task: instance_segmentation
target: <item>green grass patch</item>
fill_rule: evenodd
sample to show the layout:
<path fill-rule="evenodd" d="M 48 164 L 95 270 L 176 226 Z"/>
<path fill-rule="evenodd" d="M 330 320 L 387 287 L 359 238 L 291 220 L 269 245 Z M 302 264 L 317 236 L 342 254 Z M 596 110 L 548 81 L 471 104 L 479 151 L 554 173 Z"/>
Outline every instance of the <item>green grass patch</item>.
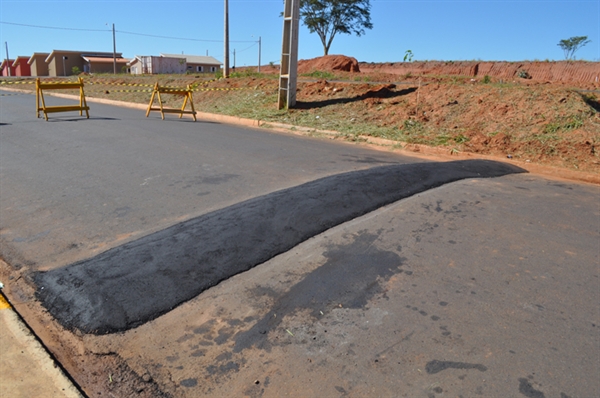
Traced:
<path fill-rule="evenodd" d="M 453 136 L 453 141 L 457 144 L 462 144 L 467 142 L 471 139 L 469 137 L 462 135 L 464 134 L 460 134 L 454 137 Z"/>
<path fill-rule="evenodd" d="M 330 80 L 335 78 L 336 77 L 334 73 L 323 71 L 313 71 L 313 72 L 302 74 L 300 76 L 313 78 L 320 79 L 328 79 Z"/>
<path fill-rule="evenodd" d="M 543 134 L 551 136 L 555 135 L 562 131 L 569 131 L 577 129 L 583 127 L 584 123 L 583 115 L 576 114 L 578 115 L 572 115 L 555 119 L 554 121 L 545 125 L 543 130 Z"/>

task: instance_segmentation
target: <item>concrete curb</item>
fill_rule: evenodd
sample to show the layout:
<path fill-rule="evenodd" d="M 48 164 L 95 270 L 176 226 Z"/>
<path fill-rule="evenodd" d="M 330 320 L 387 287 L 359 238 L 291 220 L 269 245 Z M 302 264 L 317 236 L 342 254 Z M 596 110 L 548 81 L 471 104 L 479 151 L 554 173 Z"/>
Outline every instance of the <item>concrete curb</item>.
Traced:
<path fill-rule="evenodd" d="M 0 384 L 2 390 L 0 395 L 8 397 L 25 397 L 37 396 L 76 398 L 84 397 L 56 363 L 47 351 L 20 318 L 3 294 L 0 292 L 0 330 L 2 330 L 2 342 L 1 349 L 2 355 L 0 363 Z"/>

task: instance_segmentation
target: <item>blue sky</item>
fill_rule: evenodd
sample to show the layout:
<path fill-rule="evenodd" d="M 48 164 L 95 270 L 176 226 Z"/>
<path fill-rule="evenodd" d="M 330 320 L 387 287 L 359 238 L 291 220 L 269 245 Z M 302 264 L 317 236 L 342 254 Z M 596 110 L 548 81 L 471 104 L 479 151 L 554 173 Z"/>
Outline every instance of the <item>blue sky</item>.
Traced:
<path fill-rule="evenodd" d="M 600 61 L 600 0 L 431 0 L 371 0 L 371 15 L 374 28 L 361 37 L 341 35 L 334 40 L 330 53 L 348 55 L 367 62 L 396 62 L 402 60 L 406 51 L 410 49 L 414 55 L 413 60 L 488 60 L 492 61 L 561 60 L 565 58 L 557 42 L 575 36 L 587 36 L 592 41 L 576 53 L 577 60 Z M 100 51 L 113 52 L 112 24 L 115 23 L 117 51 L 130 58 L 136 55 L 156 55 L 163 53 L 210 55 L 223 61 L 224 0 L 152 1 L 131 0 L 63 1 L 37 0 L 0 0 L 0 23 L 1 59 L 6 57 L 6 41 L 11 59 L 18 55 L 30 56 L 34 52 L 49 52 L 54 49 Z M 236 50 L 235 62 L 237 66 L 256 65 L 258 61 L 258 36 L 262 39 L 262 64 L 279 63 L 281 48 L 282 23 L 283 0 L 229 0 L 230 50 Z M 299 59 L 306 59 L 323 55 L 320 39 L 301 25 L 299 48 Z M 19 24 L 74 29 L 68 30 L 15 25 Z M 178 38 L 174 39 L 151 37 L 146 35 Z M 233 53 L 229 60 L 233 66 Z"/>

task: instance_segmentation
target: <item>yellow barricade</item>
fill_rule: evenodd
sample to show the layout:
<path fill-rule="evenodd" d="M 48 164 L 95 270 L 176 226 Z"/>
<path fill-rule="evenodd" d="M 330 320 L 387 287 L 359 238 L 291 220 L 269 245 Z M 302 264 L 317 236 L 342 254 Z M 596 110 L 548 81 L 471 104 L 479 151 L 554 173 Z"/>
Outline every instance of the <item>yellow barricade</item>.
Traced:
<path fill-rule="evenodd" d="M 89 108 L 87 105 L 83 88 L 84 84 L 82 78 L 80 77 L 77 82 L 71 82 L 63 83 L 59 82 L 49 83 L 42 83 L 39 78 L 36 81 L 36 114 L 39 119 L 40 115 L 40 111 L 43 111 L 46 121 L 48 121 L 48 113 L 75 111 L 79 111 L 81 117 L 84 111 L 86 112 L 86 116 L 89 120 Z M 80 93 L 80 105 L 64 106 L 46 106 L 43 94 L 43 90 L 63 90 L 66 89 L 79 89 Z"/>
<path fill-rule="evenodd" d="M 162 120 L 165 120 L 164 113 L 178 113 L 180 118 L 182 118 L 183 114 L 191 114 L 196 122 L 196 112 L 193 103 L 192 90 L 189 84 L 186 89 L 165 87 L 160 87 L 156 82 L 146 114 L 147 118 L 151 111 L 160 111 L 161 113 Z M 181 109 L 165 108 L 164 109 L 160 93 L 178 95 L 185 97 Z M 159 108 L 153 107 L 155 96 L 158 98 Z M 191 111 L 186 111 L 185 109 L 188 101 L 191 107 Z"/>

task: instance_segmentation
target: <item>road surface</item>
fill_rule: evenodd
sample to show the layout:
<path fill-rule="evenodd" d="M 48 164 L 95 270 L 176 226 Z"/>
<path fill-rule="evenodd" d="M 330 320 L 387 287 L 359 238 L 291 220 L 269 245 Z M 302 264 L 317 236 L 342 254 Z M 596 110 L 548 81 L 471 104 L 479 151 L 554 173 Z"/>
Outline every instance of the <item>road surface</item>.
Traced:
<path fill-rule="evenodd" d="M 63 115 L 48 122 L 33 117 L 32 95 L 1 97 L 0 140 L 0 254 L 8 264 L 1 271 L 14 304 L 90 396 L 126 395 L 187 397 L 208 396 L 464 396 L 584 397 L 600 395 L 599 282 L 600 191 L 597 186 L 547 179 L 525 173 L 511 165 L 488 161 L 430 162 L 348 144 L 190 120 L 145 118 L 142 111 L 91 104 L 91 119 Z"/>

